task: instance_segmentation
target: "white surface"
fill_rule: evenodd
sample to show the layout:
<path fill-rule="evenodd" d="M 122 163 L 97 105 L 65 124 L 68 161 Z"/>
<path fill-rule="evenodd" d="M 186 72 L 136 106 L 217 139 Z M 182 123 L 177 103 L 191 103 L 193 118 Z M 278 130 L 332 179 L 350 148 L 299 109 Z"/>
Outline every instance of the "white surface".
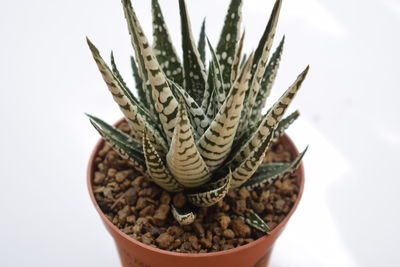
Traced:
<path fill-rule="evenodd" d="M 305 158 L 306 182 L 304 198 L 275 248 L 271 266 L 281 267 L 346 266 L 380 266 L 391 267 L 400 266 L 398 247 L 400 237 L 398 228 L 400 224 L 398 192 L 400 185 L 398 162 L 400 148 L 399 103 L 399 85 L 400 39 L 398 33 L 400 18 L 400 4 L 399 0 L 351 1 L 285 0 L 277 37 L 287 34 L 284 57 L 274 91 L 277 96 L 291 83 L 306 64 L 311 64 L 310 74 L 293 107 L 301 109 L 302 117 L 289 131 L 301 149 L 310 143 L 310 148 Z M 21 0 L 0 2 L 0 117 L 1 121 L 0 156 L 0 266 L 120 266 L 112 240 L 105 230 L 89 199 L 85 185 L 86 163 L 98 136 L 82 113 L 88 112 L 111 122 L 122 116 L 111 98 L 97 70 L 84 41 L 87 34 L 105 56 L 113 49 L 123 74 L 130 82 L 129 56 L 132 52 L 127 31 L 119 1 L 92 0 L 82 1 Z M 196 36 L 203 17 L 207 16 L 209 36 L 212 42 L 216 42 L 223 20 L 222 15 L 229 1 L 188 1 Z M 244 23 L 247 32 L 246 51 L 254 48 L 262 32 L 273 1 L 254 0 L 244 2 Z M 162 4 L 177 47 L 180 41 L 179 34 L 177 1 L 163 0 Z M 150 34 L 150 1 L 133 1 L 147 33 Z"/>

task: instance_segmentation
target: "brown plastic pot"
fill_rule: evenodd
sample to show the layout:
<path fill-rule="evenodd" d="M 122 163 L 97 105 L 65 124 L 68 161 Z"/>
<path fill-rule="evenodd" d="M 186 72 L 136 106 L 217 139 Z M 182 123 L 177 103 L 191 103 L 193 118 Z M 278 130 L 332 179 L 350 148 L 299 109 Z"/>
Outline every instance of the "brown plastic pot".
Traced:
<path fill-rule="evenodd" d="M 100 139 L 97 143 L 89 161 L 87 173 L 87 182 L 90 196 L 94 205 L 107 229 L 115 240 L 123 267 L 206 267 L 219 267 L 223 266 L 238 267 L 263 267 L 268 265 L 273 246 L 275 242 L 284 229 L 289 219 L 297 207 L 303 192 L 304 186 L 304 168 L 302 163 L 296 171 L 297 181 L 299 188 L 299 193 L 297 199 L 289 213 L 280 224 L 273 229 L 270 234 L 260 238 L 249 244 L 225 251 L 195 254 L 187 254 L 167 251 L 151 247 L 140 242 L 130 237 L 121 231 L 107 219 L 96 202 L 92 188 L 92 178 L 94 175 L 95 165 L 94 160 L 104 143 L 104 139 Z M 283 135 L 279 141 L 289 151 L 295 155 L 300 154 L 288 135 Z M 122 123 L 122 120 L 116 124 Z"/>

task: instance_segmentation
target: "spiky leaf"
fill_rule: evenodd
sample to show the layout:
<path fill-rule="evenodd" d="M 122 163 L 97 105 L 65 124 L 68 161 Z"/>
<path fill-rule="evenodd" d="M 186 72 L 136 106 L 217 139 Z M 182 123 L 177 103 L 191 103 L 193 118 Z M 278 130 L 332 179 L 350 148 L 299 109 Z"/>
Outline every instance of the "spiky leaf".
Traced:
<path fill-rule="evenodd" d="M 242 16 L 241 10 L 242 4 L 242 0 L 232 0 L 228 9 L 225 19 L 224 24 L 219 40 L 216 51 L 216 53 L 219 57 L 220 62 L 223 67 L 223 79 L 226 84 L 231 84 L 231 71 L 234 58 L 235 58 L 236 48 L 240 33 L 240 27 Z"/>
<path fill-rule="evenodd" d="M 211 174 L 207 166 L 196 147 L 195 140 L 191 128 L 187 112 L 182 98 L 181 97 L 179 108 L 178 119 L 171 142 L 170 149 L 167 155 L 167 166 L 178 182 L 186 188 L 190 188 L 197 187 L 206 183 L 211 178 Z"/>
<path fill-rule="evenodd" d="M 185 0 L 179 0 L 180 14 L 181 19 L 182 41 L 183 58 L 184 72 L 184 76 L 185 80 L 184 87 L 188 92 L 195 100 L 199 104 L 201 104 L 202 99 L 206 85 L 206 72 L 199 53 L 195 44 L 188 15 L 187 9 L 186 5 Z"/>
<path fill-rule="evenodd" d="M 277 141 L 285 132 L 288 128 L 300 115 L 299 111 L 297 110 L 296 110 L 285 118 L 281 120 L 279 124 L 274 133 L 273 142 Z"/>
<path fill-rule="evenodd" d="M 250 211 L 249 209 L 243 217 L 242 215 L 243 220 L 249 225 L 252 227 L 261 231 L 268 234 L 270 233 L 270 229 L 266 222 L 261 218 L 259 216 L 257 213 L 250 209 Z"/>
<path fill-rule="evenodd" d="M 172 205 L 171 204 L 172 209 L 171 210 L 174 217 L 178 222 L 179 224 L 184 225 L 188 225 L 194 222 L 196 215 L 192 208 L 191 210 L 191 205 L 187 205 L 181 208 L 178 208 Z"/>
<path fill-rule="evenodd" d="M 209 80 L 209 85 L 214 91 L 214 104 L 216 104 L 215 110 L 219 110 L 226 98 L 225 89 L 225 85 L 224 83 L 222 69 L 218 58 L 208 38 L 207 37 L 207 41 L 212 57 L 212 62 L 210 65 L 209 75 L 208 82 Z"/>
<path fill-rule="evenodd" d="M 201 207 L 207 207 L 211 206 L 215 204 L 219 201 L 225 196 L 229 189 L 232 176 L 229 170 L 229 174 L 223 179 L 217 182 L 214 182 L 197 189 L 194 191 L 186 193 L 186 196 L 190 203 L 196 206 Z"/>
<path fill-rule="evenodd" d="M 167 76 L 172 80 L 178 84 L 182 86 L 183 84 L 183 70 L 181 65 L 180 60 L 172 43 L 169 32 L 166 25 L 163 14 L 160 7 L 158 0 L 152 0 L 153 29 L 153 42 L 154 40 L 153 48 L 158 61 L 162 69 Z"/>
<path fill-rule="evenodd" d="M 154 146 L 148 137 L 145 131 L 143 138 L 143 148 L 147 169 L 148 173 L 151 178 L 151 180 L 164 189 L 171 192 L 177 192 L 183 190 L 183 186 L 178 183 L 170 172 L 166 167 L 162 159 L 155 149 Z"/>
<path fill-rule="evenodd" d="M 155 111 L 157 112 L 159 120 L 160 121 L 165 134 L 170 141 L 176 122 L 176 117 L 178 109 L 178 103 L 168 85 L 167 80 L 163 72 L 145 35 L 129 0 L 123 0 L 123 5 L 129 31 L 131 35 L 135 47 L 140 53 L 140 59 L 146 72 L 147 78 L 151 85 L 151 94 Z"/>
<path fill-rule="evenodd" d="M 238 45 L 236 49 L 235 56 L 232 64 L 231 75 L 231 84 L 235 81 L 239 72 L 240 72 L 241 62 L 243 45 L 244 43 L 245 31 L 243 31 L 243 32 Z M 244 57 L 243 57 L 244 59 L 246 58 Z"/>
<path fill-rule="evenodd" d="M 148 109 L 151 111 L 152 111 L 150 104 L 150 97 L 149 93 L 148 96 L 145 91 L 143 85 L 144 87 L 143 81 L 140 77 L 139 71 L 137 65 L 135 58 L 132 56 L 130 57 L 131 61 L 131 65 L 133 77 L 135 82 L 135 86 L 137 91 L 140 102 Z"/>
<path fill-rule="evenodd" d="M 204 18 L 201 28 L 199 39 L 198 41 L 198 45 L 197 45 L 201 60 L 204 66 L 205 66 L 206 54 L 206 48 L 205 50 L 206 44 L 206 35 L 205 33 L 206 19 Z"/>
<path fill-rule="evenodd" d="M 241 186 L 250 190 L 256 187 L 262 186 L 267 183 L 271 183 L 276 180 L 282 178 L 296 170 L 300 164 L 302 159 L 307 151 L 308 146 L 303 152 L 296 157 L 296 159 L 289 163 L 272 163 L 261 165 L 259 169 L 252 177 Z"/>
<path fill-rule="evenodd" d="M 248 84 L 250 77 L 250 70 L 252 62 L 252 56 L 246 64 L 231 90 L 227 98 L 215 118 L 211 123 L 210 126 L 198 142 L 198 147 L 200 152 L 211 171 L 217 169 L 227 157 L 231 149 L 236 132 L 237 126 L 240 118 L 240 114 L 243 106 L 243 102 L 245 93 L 248 88 Z"/>

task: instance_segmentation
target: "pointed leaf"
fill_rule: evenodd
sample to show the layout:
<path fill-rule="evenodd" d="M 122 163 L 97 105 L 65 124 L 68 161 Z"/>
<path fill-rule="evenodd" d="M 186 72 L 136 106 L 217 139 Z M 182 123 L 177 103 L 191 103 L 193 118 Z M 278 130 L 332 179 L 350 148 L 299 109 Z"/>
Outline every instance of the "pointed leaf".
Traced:
<path fill-rule="evenodd" d="M 187 91 L 199 105 L 201 103 L 206 85 L 206 74 L 205 69 L 196 46 L 194 40 L 189 19 L 186 5 L 185 0 L 179 0 L 180 13 L 181 17 L 182 41 L 183 58 L 184 72 L 185 80 L 184 87 Z"/>
<path fill-rule="evenodd" d="M 252 227 L 263 232 L 268 234 L 270 233 L 270 229 L 266 222 L 261 218 L 260 219 L 259 215 L 252 210 L 250 210 L 252 209 L 248 210 L 244 216 L 241 216 L 246 223 Z"/>
<path fill-rule="evenodd" d="M 276 129 L 274 133 L 274 135 L 273 142 L 277 141 L 285 132 L 292 123 L 298 118 L 300 114 L 298 110 L 296 110 L 285 118 L 281 120 Z"/>
<path fill-rule="evenodd" d="M 131 137 L 120 130 L 106 123 L 100 119 L 90 115 L 86 114 L 90 119 L 91 123 L 99 133 L 113 148 L 116 152 L 120 154 L 123 158 L 128 160 L 135 164 L 139 171 L 144 172 L 146 168 L 143 152 L 142 148 L 140 143 L 139 143 Z"/>
<path fill-rule="evenodd" d="M 204 18 L 201 29 L 199 38 L 198 45 L 197 45 L 201 60 L 204 66 L 205 66 L 206 54 L 206 48 L 205 50 L 206 43 L 205 45 L 206 39 L 205 41 L 206 37 L 205 30 L 206 19 Z"/>
<path fill-rule="evenodd" d="M 146 93 L 143 86 L 144 86 L 143 81 L 140 77 L 139 71 L 137 66 L 135 58 L 132 56 L 130 57 L 131 61 L 131 64 L 132 72 L 135 83 L 136 88 L 139 98 L 140 102 L 148 109 L 151 111 L 150 99 L 150 95 Z"/>
<path fill-rule="evenodd" d="M 273 54 L 269 62 L 262 80 L 260 89 L 256 97 L 255 103 L 252 111 L 250 121 L 254 121 L 258 120 L 261 116 L 262 109 L 265 107 L 267 98 L 270 94 L 272 88 L 278 71 L 284 45 L 285 37 L 283 37 L 280 43 Z"/>
<path fill-rule="evenodd" d="M 250 190 L 254 188 L 259 187 L 267 183 L 271 183 L 278 179 L 282 178 L 296 170 L 300 164 L 302 159 L 306 152 L 308 148 L 308 146 L 303 152 L 296 157 L 296 159 L 289 163 L 272 163 L 261 165 L 255 174 L 247 181 L 241 186 Z"/>
<path fill-rule="evenodd" d="M 229 174 L 222 180 L 217 183 L 212 183 L 203 187 L 199 188 L 194 191 L 186 193 L 186 196 L 190 203 L 196 206 L 201 207 L 207 207 L 211 206 L 215 204 L 219 201 L 225 196 L 229 189 L 232 176 L 229 170 Z"/>
<path fill-rule="evenodd" d="M 208 38 L 207 37 L 207 41 L 212 57 L 212 64 L 210 64 L 209 77 L 209 86 L 211 86 L 215 92 L 214 95 L 214 102 L 217 106 L 216 107 L 217 111 L 221 107 L 226 98 L 225 91 L 225 85 L 223 79 L 223 75 L 220 63 L 218 58 Z"/>
<path fill-rule="evenodd" d="M 181 208 L 178 208 L 172 205 L 171 204 L 172 209 L 172 213 L 174 217 L 179 224 L 182 225 L 189 225 L 193 223 L 196 217 L 196 213 L 195 212 L 192 208 L 191 205 L 187 205 Z"/>
<path fill-rule="evenodd" d="M 226 158 L 231 149 L 234 139 L 242 108 L 245 93 L 248 88 L 248 84 L 250 77 L 250 72 L 252 61 L 252 57 L 251 57 L 233 86 L 226 100 L 220 109 L 217 115 L 210 125 L 208 129 L 200 139 L 198 143 L 198 148 L 200 152 L 211 171 L 212 171 L 218 168 Z"/>
<path fill-rule="evenodd" d="M 159 4 L 158 0 L 152 0 L 153 29 L 153 38 L 154 42 L 153 49 L 159 63 L 163 71 L 169 79 L 173 80 L 173 81 L 182 86 L 183 84 L 183 71 L 182 66 L 180 60 L 172 43 L 164 18 L 162 11 Z"/>
<path fill-rule="evenodd" d="M 178 182 L 186 188 L 190 188 L 197 187 L 206 183 L 211 178 L 211 174 L 206 164 L 197 149 L 191 128 L 187 112 L 185 108 L 185 104 L 181 97 L 178 114 L 178 119 L 171 142 L 170 149 L 167 155 L 167 166 Z"/>
<path fill-rule="evenodd" d="M 235 57 L 237 43 L 239 39 L 240 31 L 240 26 L 242 18 L 241 7 L 242 9 L 242 0 L 232 0 L 229 7 L 226 15 L 224 24 L 217 47 L 216 52 L 219 58 L 223 72 L 223 78 L 225 83 L 229 85 L 231 84 L 231 73 L 233 61 Z"/>
<path fill-rule="evenodd" d="M 160 67 L 152 49 L 143 31 L 131 4 L 130 0 L 123 0 L 125 16 L 128 24 L 128 28 L 133 40 L 135 47 L 140 53 L 140 59 L 146 71 L 147 79 L 144 80 L 149 81 L 151 85 L 151 94 L 155 110 L 157 112 L 159 120 L 168 139 L 170 141 L 176 122 L 176 117 L 178 109 L 178 104 L 169 87 L 165 75 Z"/>
<path fill-rule="evenodd" d="M 164 189 L 171 192 L 175 192 L 182 191 L 184 187 L 177 182 L 170 172 L 166 167 L 162 159 L 155 149 L 153 144 L 147 136 L 147 132 L 145 132 L 143 138 L 143 148 L 147 169 L 148 173 L 151 178 L 151 180 Z"/>
<path fill-rule="evenodd" d="M 240 70 L 241 64 L 241 59 L 243 46 L 244 42 L 245 32 L 244 30 L 240 39 L 239 44 L 236 49 L 235 56 L 232 64 L 231 75 L 231 84 L 235 81 Z"/>

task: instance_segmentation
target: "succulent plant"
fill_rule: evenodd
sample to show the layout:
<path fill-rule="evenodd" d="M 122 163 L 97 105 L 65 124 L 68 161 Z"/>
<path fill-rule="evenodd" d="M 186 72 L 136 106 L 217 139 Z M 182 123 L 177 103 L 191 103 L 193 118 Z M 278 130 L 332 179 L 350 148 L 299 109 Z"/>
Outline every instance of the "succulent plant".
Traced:
<path fill-rule="evenodd" d="M 282 120 L 282 117 L 299 89 L 308 71 L 308 66 L 264 115 L 262 110 L 269 95 L 278 70 L 284 43 L 284 37 L 270 58 L 271 50 L 282 1 L 277 0 L 263 35 L 255 51 L 248 56 L 242 55 L 244 35 L 240 30 L 242 0 L 231 0 L 219 41 L 215 50 L 207 38 L 204 21 L 197 46 L 192 33 L 185 0 L 179 0 L 182 36 L 183 63 L 179 57 L 173 45 L 158 0 L 152 0 L 153 26 L 153 46 L 149 43 L 129 0 L 121 0 L 135 54 L 131 61 L 137 92 L 136 97 L 123 80 L 111 53 L 111 68 L 106 64 L 96 47 L 87 39 L 88 44 L 99 69 L 115 101 L 119 106 L 130 128 L 130 134 L 125 133 L 94 116 L 88 115 L 92 124 L 97 130 L 123 158 L 129 159 L 148 179 L 167 191 L 184 193 L 190 203 L 183 208 L 172 207 L 173 216 L 182 224 L 191 224 L 196 216 L 196 207 L 208 207 L 220 201 L 230 189 L 239 187 L 254 188 L 284 176 L 296 169 L 305 152 L 301 153 L 293 162 L 262 164 L 265 153 L 271 145 L 300 114 L 296 111 Z M 264 232 L 268 232 L 268 227 L 255 212 L 250 212 L 244 220 Z M 209 49 L 210 59 L 206 65 L 206 45 Z"/>

